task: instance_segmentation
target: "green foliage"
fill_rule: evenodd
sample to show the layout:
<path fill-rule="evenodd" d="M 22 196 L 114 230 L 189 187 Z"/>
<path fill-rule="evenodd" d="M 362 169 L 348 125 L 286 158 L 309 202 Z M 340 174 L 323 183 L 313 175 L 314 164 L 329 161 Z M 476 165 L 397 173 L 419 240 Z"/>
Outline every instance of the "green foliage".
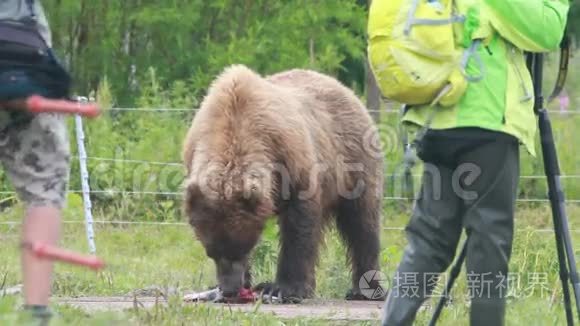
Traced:
<path fill-rule="evenodd" d="M 570 3 L 571 3 L 571 7 L 569 13 L 568 19 L 569 25 L 569 30 L 577 42 L 580 42 L 580 0 L 571 0 Z"/>
<path fill-rule="evenodd" d="M 132 106 L 138 103 L 134 99 L 146 93 L 151 74 L 150 67 L 154 67 L 158 87 L 169 89 L 176 81 L 193 96 L 199 96 L 216 73 L 229 64 L 244 63 L 263 73 L 271 73 L 285 68 L 306 67 L 332 72 L 341 71 L 343 62 L 355 69 L 361 70 L 365 44 L 364 33 L 366 19 L 365 8 L 350 0 L 328 1 L 307 1 L 303 0 L 285 1 L 247 0 L 242 2 L 233 0 L 209 1 L 194 0 L 161 2 L 148 0 L 136 1 L 63 1 L 50 0 L 43 2 L 53 29 L 55 47 L 68 61 L 74 73 L 78 92 L 83 94 L 96 89 L 103 77 L 108 77 L 118 105 Z"/>

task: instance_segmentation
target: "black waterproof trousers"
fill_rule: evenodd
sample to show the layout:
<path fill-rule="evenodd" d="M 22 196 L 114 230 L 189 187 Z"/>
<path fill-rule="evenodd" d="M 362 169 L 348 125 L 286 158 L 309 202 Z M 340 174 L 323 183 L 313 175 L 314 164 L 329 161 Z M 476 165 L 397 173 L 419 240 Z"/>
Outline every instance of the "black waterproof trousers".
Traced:
<path fill-rule="evenodd" d="M 519 176 L 519 143 L 517 139 L 506 134 L 474 128 L 463 128 L 451 130 L 428 131 L 417 153 L 425 165 L 421 189 L 406 231 L 408 243 L 398 269 L 393 277 L 392 286 L 384 308 L 383 325 L 402 326 L 412 324 L 419 308 L 425 300 L 442 293 L 432 293 L 439 274 L 447 270 L 454 258 L 462 230 L 466 230 L 468 238 L 466 265 L 468 295 L 471 303 L 470 325 L 501 326 L 504 322 L 508 267 L 512 247 L 514 214 Z"/>

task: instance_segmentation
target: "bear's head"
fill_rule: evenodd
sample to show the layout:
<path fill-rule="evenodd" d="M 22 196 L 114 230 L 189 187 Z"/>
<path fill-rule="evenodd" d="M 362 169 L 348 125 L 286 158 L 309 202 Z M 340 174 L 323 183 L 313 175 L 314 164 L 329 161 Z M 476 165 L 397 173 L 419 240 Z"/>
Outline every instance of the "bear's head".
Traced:
<path fill-rule="evenodd" d="M 186 182 L 185 201 L 185 212 L 196 235 L 204 247 L 208 256 L 215 262 L 219 286 L 224 296 L 235 296 L 238 292 L 247 282 L 245 273 L 250 253 L 257 243 L 264 228 L 266 221 L 273 213 L 273 207 L 271 191 L 272 187 L 267 169 L 247 166 L 236 167 L 230 164 L 214 164 L 212 168 L 206 166 L 192 174 Z"/>

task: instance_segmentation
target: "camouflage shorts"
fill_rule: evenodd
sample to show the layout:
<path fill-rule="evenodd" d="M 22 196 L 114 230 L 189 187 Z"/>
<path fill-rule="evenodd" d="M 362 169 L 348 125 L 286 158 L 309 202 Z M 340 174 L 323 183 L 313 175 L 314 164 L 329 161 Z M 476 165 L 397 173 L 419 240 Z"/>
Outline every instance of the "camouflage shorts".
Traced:
<path fill-rule="evenodd" d="M 69 180 L 70 156 L 69 142 L 65 120 L 63 116 L 54 114 L 41 114 L 34 116 L 14 112 L 0 111 L 0 159 L 7 175 L 21 200 L 29 207 L 34 206 L 52 206 L 63 209 L 66 201 L 66 194 Z"/>

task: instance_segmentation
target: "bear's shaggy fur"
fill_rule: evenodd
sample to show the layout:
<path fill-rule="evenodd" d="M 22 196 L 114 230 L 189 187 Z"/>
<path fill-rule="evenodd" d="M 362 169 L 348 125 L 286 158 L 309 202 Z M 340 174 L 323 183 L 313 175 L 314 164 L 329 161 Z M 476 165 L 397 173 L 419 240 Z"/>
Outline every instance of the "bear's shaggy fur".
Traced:
<path fill-rule="evenodd" d="M 249 287 L 251 283 L 248 257 L 258 240 L 267 219 L 276 214 L 279 223 L 281 244 L 276 281 L 259 284 L 255 289 L 263 290 L 289 301 L 311 297 L 315 290 L 315 269 L 324 228 L 334 221 L 347 246 L 352 268 L 352 288 L 346 296 L 351 299 L 368 299 L 360 293 L 359 282 L 365 271 L 379 270 L 380 232 L 380 216 L 383 193 L 383 154 L 376 126 L 364 106 L 353 92 L 331 77 L 312 71 L 297 69 L 263 77 L 243 65 L 234 65 L 226 69 L 212 84 L 186 136 L 183 151 L 183 161 L 187 172 L 184 210 L 198 238 L 216 264 L 219 285 L 225 296 L 235 295 L 241 286 Z"/>

